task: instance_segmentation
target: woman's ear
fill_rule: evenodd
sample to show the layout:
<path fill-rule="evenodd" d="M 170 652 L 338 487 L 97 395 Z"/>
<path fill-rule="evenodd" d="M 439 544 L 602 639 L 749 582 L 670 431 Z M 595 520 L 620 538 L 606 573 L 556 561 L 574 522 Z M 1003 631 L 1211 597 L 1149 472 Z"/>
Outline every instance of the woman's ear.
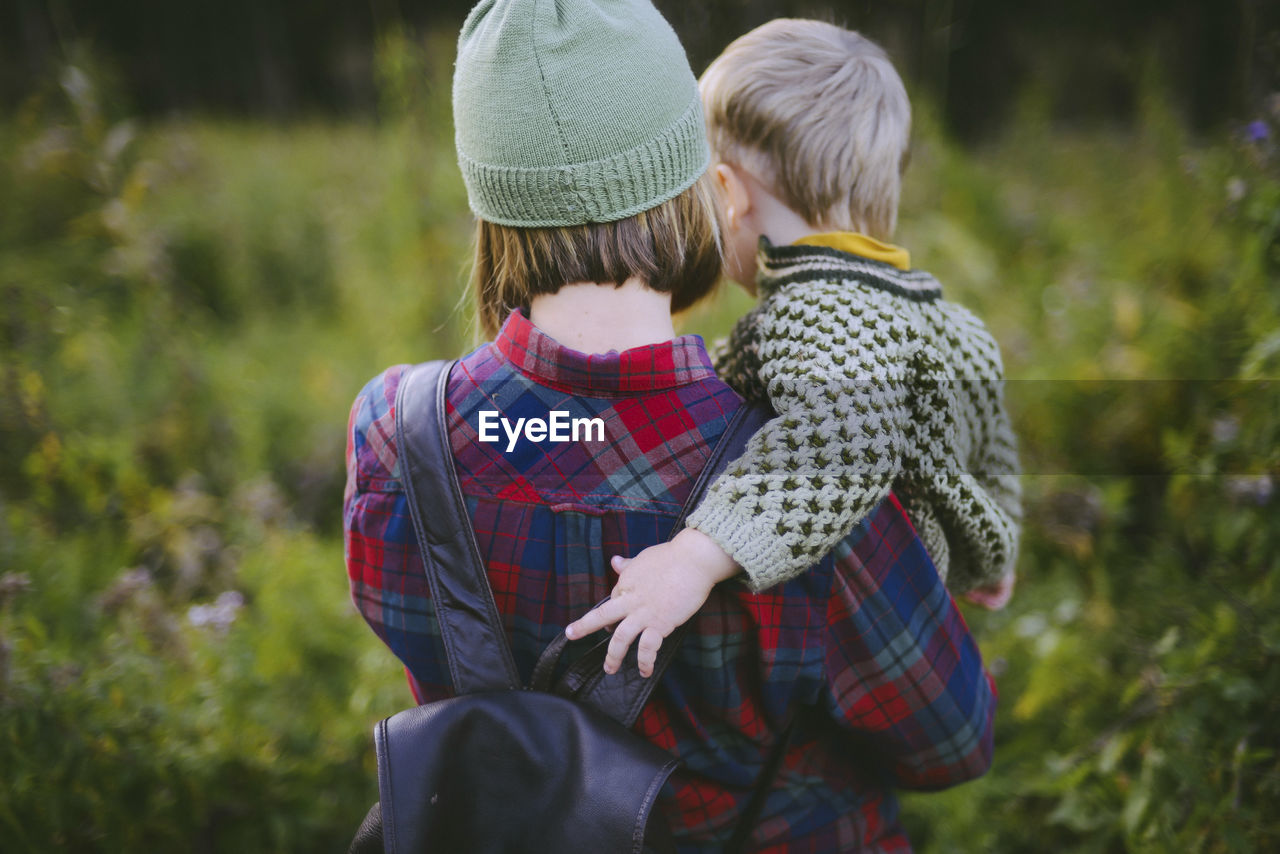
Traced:
<path fill-rule="evenodd" d="M 743 175 L 739 168 L 724 162 L 718 162 L 714 168 L 714 180 L 716 189 L 720 192 L 725 222 L 728 229 L 736 230 L 745 216 L 750 212 L 752 204 L 748 188 Z"/>

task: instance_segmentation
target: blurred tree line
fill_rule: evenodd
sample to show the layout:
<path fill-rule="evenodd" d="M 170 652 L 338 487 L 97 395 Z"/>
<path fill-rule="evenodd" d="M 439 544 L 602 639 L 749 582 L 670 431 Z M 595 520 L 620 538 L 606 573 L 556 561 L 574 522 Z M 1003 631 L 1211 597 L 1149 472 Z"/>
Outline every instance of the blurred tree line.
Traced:
<path fill-rule="evenodd" d="M 1263 0 L 1081 0 L 1069 3 L 1027 3 L 1020 0 L 900 0 L 891 4 L 869 0 L 709 0 L 697 3 L 656 0 L 685 43 L 697 72 L 732 38 L 775 16 L 826 18 L 862 30 L 888 46 L 906 77 L 941 107 L 948 129 L 966 138 L 989 134 L 1006 119 L 1024 83 L 1035 82 L 1049 93 L 1056 116 L 1105 121 L 1134 115 L 1143 72 L 1152 60 L 1162 69 L 1177 106 L 1194 130 L 1216 130 L 1280 85 L 1280 4 Z M 13 108 L 71 45 L 87 41 L 118 70 L 133 109 L 145 114 L 188 111 L 285 117 L 316 113 L 370 114 L 378 105 L 373 45 L 392 28 L 456 31 L 472 0 L 368 0 L 367 4 L 326 0 L 235 0 L 177 3 L 148 0 L 109 3 L 98 0 L 11 0 L 0 6 L 0 108 Z"/>

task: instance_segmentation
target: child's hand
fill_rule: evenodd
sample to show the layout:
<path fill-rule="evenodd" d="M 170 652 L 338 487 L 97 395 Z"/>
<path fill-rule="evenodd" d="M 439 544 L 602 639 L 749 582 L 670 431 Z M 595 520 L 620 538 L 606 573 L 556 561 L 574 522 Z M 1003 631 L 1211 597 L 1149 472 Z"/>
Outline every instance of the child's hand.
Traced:
<path fill-rule="evenodd" d="M 609 600 L 567 627 L 565 633 L 571 639 L 579 638 L 616 623 L 604 663 L 606 673 L 617 672 L 632 641 L 639 637 L 637 650 L 639 671 L 646 678 L 652 675 L 655 661 L 663 639 L 692 616 L 706 600 L 715 584 L 741 571 L 739 565 L 709 537 L 694 529 L 685 528 L 671 541 L 646 548 L 631 560 L 615 555 L 611 565 L 620 576 Z"/>
<path fill-rule="evenodd" d="M 1012 572 L 998 582 L 985 586 L 976 588 L 962 595 L 967 600 L 989 610 L 999 610 L 1004 608 L 1011 599 L 1015 585 L 1016 577 Z"/>

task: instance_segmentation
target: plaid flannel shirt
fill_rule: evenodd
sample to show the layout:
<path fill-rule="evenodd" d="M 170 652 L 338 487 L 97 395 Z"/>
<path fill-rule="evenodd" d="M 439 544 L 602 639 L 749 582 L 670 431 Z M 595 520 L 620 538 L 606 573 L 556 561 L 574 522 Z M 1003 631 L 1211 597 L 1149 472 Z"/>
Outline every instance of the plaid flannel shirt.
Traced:
<path fill-rule="evenodd" d="M 684 760 L 660 797 L 682 853 L 722 851 L 772 749 L 794 716 L 793 735 L 754 832 L 752 850 L 772 852 L 910 851 L 897 817 L 895 787 L 938 789 L 978 776 L 990 765 L 995 694 L 975 644 L 899 503 L 891 495 L 822 562 L 786 584 L 755 595 L 739 582 L 721 583 L 693 620 L 681 646 L 635 726 L 637 733 Z M 516 312 L 496 338 L 457 363 L 447 385 L 447 421 L 461 486 L 520 674 L 527 681 L 540 651 L 567 625 L 608 594 L 616 579 L 608 561 L 663 541 L 740 400 L 716 375 L 698 336 L 606 355 L 586 355 L 561 346 Z M 364 618 L 405 665 L 414 697 L 422 703 L 452 696 L 452 688 L 400 477 L 394 422 L 394 398 L 404 365 L 377 376 L 360 392 L 351 411 L 347 452 L 348 482 L 344 505 L 346 560 L 353 601 Z M 479 441 L 480 411 L 496 411 L 509 419 L 547 417 L 553 409 L 604 420 L 605 440 L 538 444 L 522 436 L 510 451 L 503 431 L 497 444 Z"/>

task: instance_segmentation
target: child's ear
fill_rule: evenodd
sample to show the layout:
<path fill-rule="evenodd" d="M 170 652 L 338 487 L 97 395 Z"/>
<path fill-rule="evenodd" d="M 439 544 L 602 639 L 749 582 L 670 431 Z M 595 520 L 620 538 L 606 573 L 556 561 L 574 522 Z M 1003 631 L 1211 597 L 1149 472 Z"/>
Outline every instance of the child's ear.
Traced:
<path fill-rule="evenodd" d="M 726 223 L 731 229 L 736 228 L 741 219 L 751 211 L 752 203 L 744 175 L 739 168 L 729 163 L 719 162 L 714 168 L 714 176 L 715 184 L 721 195 Z"/>

